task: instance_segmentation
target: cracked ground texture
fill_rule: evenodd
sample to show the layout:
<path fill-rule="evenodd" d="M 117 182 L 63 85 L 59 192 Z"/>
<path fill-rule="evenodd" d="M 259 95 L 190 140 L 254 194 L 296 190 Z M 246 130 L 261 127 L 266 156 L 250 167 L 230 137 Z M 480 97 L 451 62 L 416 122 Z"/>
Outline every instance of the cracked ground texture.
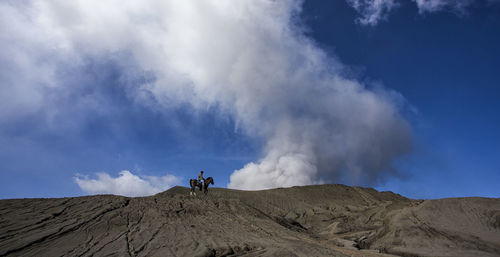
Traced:
<path fill-rule="evenodd" d="M 0 256 L 340 256 L 500 256 L 500 199 L 486 198 L 459 198 L 432 200 L 412 200 L 390 192 L 379 192 L 373 189 L 335 185 L 321 185 L 259 191 L 243 191 L 215 188 L 206 195 L 190 196 L 188 188 L 176 187 L 153 196 L 132 198 L 109 195 L 105 195 L 52 199 L 18 199 L 0 200 Z"/>

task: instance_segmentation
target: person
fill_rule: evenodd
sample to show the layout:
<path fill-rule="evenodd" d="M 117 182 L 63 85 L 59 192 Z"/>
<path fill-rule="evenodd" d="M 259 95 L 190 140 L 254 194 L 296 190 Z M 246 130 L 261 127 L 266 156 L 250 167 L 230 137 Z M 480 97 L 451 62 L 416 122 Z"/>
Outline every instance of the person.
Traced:
<path fill-rule="evenodd" d="M 201 183 L 202 183 L 204 179 L 203 175 L 204 171 L 203 170 L 201 171 L 200 172 L 198 176 L 198 182 Z"/>

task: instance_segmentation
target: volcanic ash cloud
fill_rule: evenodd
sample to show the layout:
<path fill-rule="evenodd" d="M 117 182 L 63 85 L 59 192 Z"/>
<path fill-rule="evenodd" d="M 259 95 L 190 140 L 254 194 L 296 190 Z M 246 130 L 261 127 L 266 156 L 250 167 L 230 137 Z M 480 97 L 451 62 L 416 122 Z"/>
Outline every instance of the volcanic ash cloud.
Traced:
<path fill-rule="evenodd" d="M 245 1 L 222 0 L 212 1 L 54 1 L 0 2 L 0 11 L 6 19 L 0 31 L 9 32 L 16 41 L 2 41 L 2 49 L 11 49 L 13 55 L 23 56 L 23 65 L 11 59 L 1 58 L 15 75 L 29 73 L 28 67 L 40 67 L 39 60 L 43 60 L 43 68 L 49 70 L 46 74 L 65 75 L 60 70 L 68 67 L 74 70 L 86 59 L 120 61 L 120 56 L 127 56 L 122 61 L 121 72 L 122 80 L 146 71 L 155 80 L 131 85 L 127 84 L 123 89 L 134 102 L 155 108 L 176 108 L 187 104 L 198 110 L 205 110 L 214 106 L 233 117 L 239 128 L 252 137 L 262 139 L 265 143 L 260 159 L 245 166 L 231 175 L 228 188 L 257 189 L 338 181 L 368 184 L 394 171 L 392 161 L 411 150 L 411 132 L 408 124 L 399 113 L 399 103 L 404 101 L 397 93 L 381 89 L 368 90 L 362 83 L 344 76 L 345 68 L 334 56 L 329 56 L 304 34 L 299 18 L 301 10 L 301 1 L 269 1 L 265 0 Z M 60 79 L 51 77 L 37 77 L 40 73 L 32 73 L 32 77 L 23 77 L 22 85 L 37 85 L 37 92 L 45 92 L 40 84 L 31 82 L 49 80 L 50 91 L 72 91 Z M 26 49 L 37 49 L 37 54 L 31 59 L 23 54 Z M 43 36 L 35 38 L 30 31 Z M 19 28 L 14 31 L 7 28 Z"/>

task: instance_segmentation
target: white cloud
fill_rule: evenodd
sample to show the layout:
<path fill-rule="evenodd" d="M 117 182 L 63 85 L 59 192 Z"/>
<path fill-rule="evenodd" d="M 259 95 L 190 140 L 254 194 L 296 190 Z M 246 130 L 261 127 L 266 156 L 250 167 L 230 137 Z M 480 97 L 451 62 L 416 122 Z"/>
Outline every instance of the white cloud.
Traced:
<path fill-rule="evenodd" d="M 474 0 L 414 0 L 416 3 L 418 7 L 420 13 L 431 12 L 441 11 L 447 9 L 455 11 L 462 14 L 466 12 L 466 8 L 471 4 L 472 4 Z"/>
<path fill-rule="evenodd" d="M 387 19 L 387 17 L 392 10 L 397 8 L 400 4 L 400 0 L 346 0 L 347 3 L 358 12 L 360 16 L 357 20 L 361 25 L 369 25 L 373 26 L 378 24 L 379 21 Z M 468 7 L 476 0 L 411 0 L 417 4 L 420 14 L 449 10 L 461 15 L 466 13 Z M 490 4 L 498 3 L 500 0 L 488 0 L 487 2 Z"/>
<path fill-rule="evenodd" d="M 273 1 L 263 0 L 241 1 L 226 0 L 208 1 L 140 1 L 56 0 L 50 1 L 35 0 L 28 2 L 0 2 L 0 9 L 12 14 L 0 24 L 0 33 L 17 39 L 0 41 L 0 47 L 11 49 L 8 54 L 1 56 L 2 62 L 12 66 L 12 78 L 33 73 L 33 77 L 9 80 L 13 85 L 4 89 L 8 94 L 23 86 L 19 98 L 24 97 L 23 92 L 34 90 L 43 105 L 55 94 L 46 94 L 47 88 L 57 88 L 58 94 L 72 92 L 73 88 L 64 83 L 64 73 L 58 72 L 61 68 L 84 69 L 84 58 L 103 60 L 119 57 L 118 53 L 128 56 L 121 72 L 122 79 L 144 71 L 154 75 L 155 81 L 124 86 L 128 96 L 147 106 L 173 108 L 188 104 L 195 110 L 204 110 L 208 107 L 216 107 L 236 120 L 238 127 L 251 136 L 260 138 L 266 143 L 261 158 L 234 172 L 228 186 L 234 188 L 255 189 L 316 183 L 324 181 L 337 181 L 341 178 L 350 183 L 370 184 L 393 172 L 392 164 L 394 160 L 410 151 L 412 138 L 409 125 L 399 113 L 402 97 L 389 90 L 369 90 L 361 82 L 343 77 L 343 66 L 334 56 L 329 56 L 295 26 L 301 6 L 301 1 Z M 93 185 L 103 191 L 106 185 L 98 181 L 116 181 L 103 175 Z M 381 1 L 372 8 L 392 9 L 394 2 Z M 374 11 L 373 18 L 368 18 L 366 22 L 376 21 L 385 15 Z M 36 111 L 42 104 L 35 104 L 29 107 Z M 39 74 L 37 68 L 41 65 L 46 70 Z M 35 49 L 33 54 L 26 55 L 25 50 Z M 17 109 L 18 103 L 8 103 L 10 107 Z M 57 74 L 44 80 L 45 74 Z M 94 106 L 85 102 L 82 106 Z M 56 106 L 59 111 L 64 106 Z"/>
<path fill-rule="evenodd" d="M 97 173 L 97 179 L 92 179 L 87 176 L 81 175 L 79 174 L 74 178 L 79 187 L 85 192 L 89 194 L 111 194 L 127 196 L 146 196 L 155 194 L 166 190 L 180 182 L 179 178 L 172 175 L 166 175 L 161 177 L 153 176 L 138 176 L 131 173 L 130 171 L 125 170 L 120 172 L 118 177 L 112 177 L 106 173 Z"/>
<path fill-rule="evenodd" d="M 396 0 L 346 0 L 348 4 L 352 6 L 361 16 L 361 17 L 356 20 L 363 25 L 370 25 L 374 26 L 381 20 L 383 20 L 387 18 L 388 13 L 399 5 Z"/>

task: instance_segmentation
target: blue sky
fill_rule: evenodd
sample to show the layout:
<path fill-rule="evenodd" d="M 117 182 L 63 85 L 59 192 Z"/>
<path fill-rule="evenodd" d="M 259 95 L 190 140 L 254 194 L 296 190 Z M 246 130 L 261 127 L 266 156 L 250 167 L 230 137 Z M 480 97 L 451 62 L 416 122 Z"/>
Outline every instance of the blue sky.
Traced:
<path fill-rule="evenodd" d="M 326 4 L 319 1 L 307 1 L 305 7 L 311 35 L 323 46 L 340 57 L 345 62 L 359 69 L 365 79 L 378 81 L 400 92 L 419 113 L 410 117 L 416 141 L 415 151 L 405 165 L 409 177 L 401 180 L 393 179 L 385 186 L 379 186 L 378 189 L 391 190 L 415 197 L 482 196 L 499 197 L 500 161 L 500 118 L 499 109 L 500 79 L 497 75 L 499 70 L 500 46 L 500 5 L 477 0 L 462 14 L 447 10 L 419 15 L 417 6 L 409 1 L 403 3 L 375 26 L 360 26 L 352 21 L 355 11 L 344 3 Z M 335 36 L 342 33 L 342 37 Z"/>
<path fill-rule="evenodd" d="M 190 11 L 198 6 L 157 5 L 153 0 L 148 8 L 132 4 L 121 7 L 89 1 L 74 5 L 62 2 L 45 3 L 37 1 L 1 4 L 0 32 L 11 37 L 1 37 L 0 68 L 0 198 L 75 196 L 96 193 L 146 195 L 178 184 L 183 186 L 201 170 L 215 178 L 216 186 L 251 189 L 319 183 L 340 183 L 375 187 L 379 190 L 389 190 L 414 198 L 433 198 L 463 196 L 500 197 L 500 163 L 499 67 L 500 53 L 500 5 L 494 1 L 470 1 L 463 7 L 455 1 L 385 1 L 385 6 L 371 6 L 369 1 L 291 1 L 269 8 L 268 3 L 245 6 L 217 6 L 195 19 Z M 69 18 L 64 13 L 78 13 Z"/>

